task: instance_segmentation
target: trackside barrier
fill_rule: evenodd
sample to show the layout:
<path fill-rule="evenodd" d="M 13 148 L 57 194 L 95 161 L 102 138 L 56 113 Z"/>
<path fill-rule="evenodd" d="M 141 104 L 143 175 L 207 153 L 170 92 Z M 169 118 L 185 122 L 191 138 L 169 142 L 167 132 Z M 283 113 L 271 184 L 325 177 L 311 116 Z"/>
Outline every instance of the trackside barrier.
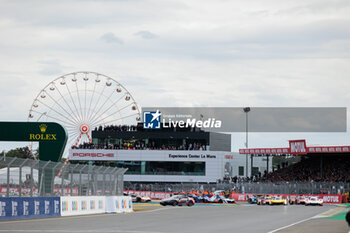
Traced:
<path fill-rule="evenodd" d="M 137 195 L 150 197 L 151 199 L 155 199 L 159 200 L 167 198 L 170 198 L 173 193 L 169 192 L 157 192 L 145 191 L 141 191 L 125 190 L 124 192 L 128 194 L 133 194 Z"/>
<path fill-rule="evenodd" d="M 61 198 L 61 216 L 83 215 L 90 214 L 94 214 L 105 213 L 105 201 L 106 197 L 104 196 L 74 196 L 72 197 L 68 196 L 64 196 L 62 197 Z"/>
<path fill-rule="evenodd" d="M 110 197 L 106 197 L 106 213 L 124 213 L 133 212 L 132 199 L 130 196 L 112 196 Z"/>
<path fill-rule="evenodd" d="M 309 196 L 313 196 L 318 197 L 323 199 L 324 203 L 338 204 L 342 203 L 343 196 L 341 195 L 335 195 L 321 194 L 315 195 L 317 194 L 309 195 L 305 194 L 303 195 Z M 242 194 L 236 193 L 230 195 L 230 198 L 232 198 L 239 202 L 244 202 L 248 201 L 248 196 L 251 195 L 258 195 L 256 194 Z M 284 198 L 295 196 L 294 197 L 297 195 L 278 194 L 265 194 L 263 195 L 277 196 L 281 196 Z"/>
<path fill-rule="evenodd" d="M 60 208 L 60 197 L 0 197 L 0 220 L 12 220 L 19 219 L 36 218 L 53 217 L 61 215 Z"/>

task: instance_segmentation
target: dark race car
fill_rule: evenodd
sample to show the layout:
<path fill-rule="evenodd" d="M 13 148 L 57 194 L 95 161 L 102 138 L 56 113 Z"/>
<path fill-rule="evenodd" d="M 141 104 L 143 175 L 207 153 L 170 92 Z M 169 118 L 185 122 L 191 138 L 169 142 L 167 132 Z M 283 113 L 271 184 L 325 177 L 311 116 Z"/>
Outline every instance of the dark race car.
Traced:
<path fill-rule="evenodd" d="M 161 200 L 160 204 L 163 206 L 170 205 L 175 206 L 179 205 L 180 206 L 184 205 L 191 206 L 195 204 L 195 202 L 192 198 L 185 195 L 175 195 L 171 197 Z"/>

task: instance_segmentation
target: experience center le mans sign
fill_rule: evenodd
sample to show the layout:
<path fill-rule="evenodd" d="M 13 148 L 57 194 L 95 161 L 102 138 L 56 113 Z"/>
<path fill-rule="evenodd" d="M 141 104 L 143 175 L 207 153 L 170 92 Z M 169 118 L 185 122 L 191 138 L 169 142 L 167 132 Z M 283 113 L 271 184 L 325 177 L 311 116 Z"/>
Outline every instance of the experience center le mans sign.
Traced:
<path fill-rule="evenodd" d="M 45 161 L 59 161 L 61 158 L 65 148 L 68 136 L 66 130 L 60 124 L 51 122 L 0 122 L 0 141 L 20 141 L 39 142 L 39 159 Z"/>

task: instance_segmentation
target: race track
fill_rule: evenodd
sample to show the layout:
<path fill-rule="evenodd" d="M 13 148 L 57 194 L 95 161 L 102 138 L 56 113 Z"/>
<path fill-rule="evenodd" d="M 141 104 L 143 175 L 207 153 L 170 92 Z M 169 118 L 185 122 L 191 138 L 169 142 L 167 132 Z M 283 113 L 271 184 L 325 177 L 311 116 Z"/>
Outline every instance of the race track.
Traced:
<path fill-rule="evenodd" d="M 202 233 L 211 232 L 238 232 L 242 233 L 261 232 L 346 232 L 349 230 L 345 220 L 323 219 L 309 219 L 312 217 L 328 211 L 324 216 L 344 210 L 345 207 L 338 207 L 330 205 L 321 207 L 289 206 L 267 206 L 245 205 L 205 206 L 181 207 L 162 207 L 158 204 L 142 205 L 135 205 L 135 208 L 140 210 L 129 214 L 110 214 L 42 219 L 12 221 L 0 222 L 0 232 L 40 232 L 57 233 L 66 232 L 78 233 L 98 232 L 105 233 L 114 232 L 137 233 L 144 233 L 149 232 L 160 233 L 171 232 L 188 233 L 198 232 Z M 149 207 L 148 211 L 140 209 Z"/>

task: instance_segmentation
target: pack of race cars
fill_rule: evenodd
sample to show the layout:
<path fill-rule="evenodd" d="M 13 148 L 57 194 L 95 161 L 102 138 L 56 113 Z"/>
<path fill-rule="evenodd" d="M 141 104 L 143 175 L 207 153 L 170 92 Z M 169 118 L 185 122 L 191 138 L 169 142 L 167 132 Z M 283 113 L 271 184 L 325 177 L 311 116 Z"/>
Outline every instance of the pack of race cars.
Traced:
<path fill-rule="evenodd" d="M 316 196 L 307 196 L 303 195 L 295 196 L 289 196 L 283 197 L 279 195 L 249 195 L 247 199 L 248 203 L 252 204 L 263 205 L 289 205 L 287 204 L 294 205 L 307 205 L 305 206 L 312 205 L 317 205 L 322 206 L 323 204 L 323 199 L 320 198 Z"/>
<path fill-rule="evenodd" d="M 223 190 L 219 190 L 212 193 L 213 194 L 204 195 L 186 194 L 184 194 L 174 195 L 169 198 L 168 198 L 161 200 L 160 204 L 164 206 L 169 205 L 174 205 L 172 206 L 180 205 L 178 206 L 184 205 L 191 206 L 195 204 L 196 203 L 223 203 L 230 204 L 235 203 L 235 200 L 231 198 L 225 197 L 223 194 Z"/>
<path fill-rule="evenodd" d="M 177 206 L 192 206 L 198 203 L 222 203 L 229 204 L 236 203 L 235 199 L 228 197 L 223 190 L 219 190 L 214 192 L 202 195 L 197 195 L 193 193 L 181 193 L 173 195 L 171 197 L 160 200 L 160 204 L 164 206 L 168 205 Z M 323 199 L 316 196 L 296 195 L 247 195 L 247 202 L 251 204 L 264 205 L 306 205 L 304 206 L 312 205 L 316 205 L 323 206 Z M 133 202 L 141 202 L 146 203 L 151 201 L 150 197 L 130 194 Z"/>

